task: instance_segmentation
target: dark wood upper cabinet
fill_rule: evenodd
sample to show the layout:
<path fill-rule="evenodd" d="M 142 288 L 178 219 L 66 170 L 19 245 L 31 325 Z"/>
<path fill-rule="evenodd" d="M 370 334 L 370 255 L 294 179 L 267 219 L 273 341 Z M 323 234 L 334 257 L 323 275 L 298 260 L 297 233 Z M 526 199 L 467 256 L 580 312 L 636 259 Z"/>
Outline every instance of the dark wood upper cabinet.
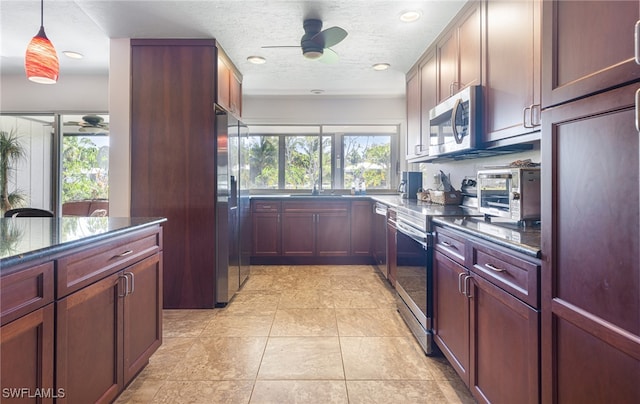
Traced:
<path fill-rule="evenodd" d="M 406 153 L 407 159 L 413 158 L 420 154 L 422 147 L 421 116 L 421 107 L 420 76 L 419 71 L 415 70 L 407 77 L 406 91 L 407 125 L 407 132 Z"/>
<path fill-rule="evenodd" d="M 481 2 L 471 2 L 458 16 L 451 27 L 447 29 L 437 44 L 438 83 L 437 100 L 439 102 L 448 98 L 462 89 L 471 85 L 482 84 L 481 70 Z"/>
<path fill-rule="evenodd" d="M 485 131 L 483 135 L 484 142 L 494 142 L 540 130 L 540 92 L 541 65 L 540 58 L 540 28 L 541 0 L 526 0 L 524 1 L 488 1 L 485 6 L 484 75 L 484 101 Z"/>
<path fill-rule="evenodd" d="M 640 18 L 640 4 L 636 1 L 564 1 L 543 1 L 543 64 L 543 72 L 544 76 L 542 102 L 544 108 L 609 89 L 624 83 L 632 82 L 640 78 L 640 70 L 635 61 L 634 28 L 636 23 Z"/>

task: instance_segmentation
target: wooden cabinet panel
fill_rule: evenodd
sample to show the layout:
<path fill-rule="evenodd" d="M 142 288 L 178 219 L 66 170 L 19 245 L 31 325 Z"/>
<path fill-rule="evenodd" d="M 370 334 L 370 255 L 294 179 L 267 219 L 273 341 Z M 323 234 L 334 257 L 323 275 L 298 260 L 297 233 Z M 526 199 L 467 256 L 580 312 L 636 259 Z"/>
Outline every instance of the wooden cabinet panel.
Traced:
<path fill-rule="evenodd" d="M 351 236 L 349 226 L 349 211 L 345 209 L 343 212 L 323 212 L 316 214 L 316 255 L 321 256 L 347 256 L 350 252 L 350 242 Z M 370 233 L 367 234 L 370 238 Z"/>
<path fill-rule="evenodd" d="M 419 147 L 420 154 L 428 155 L 429 150 L 430 122 L 429 112 L 437 105 L 438 99 L 437 74 L 437 61 L 436 52 L 432 52 L 427 54 L 421 63 L 420 68 L 420 78 L 421 104 L 420 108 L 421 122 L 421 130 L 420 149 Z"/>
<path fill-rule="evenodd" d="M 44 403 L 52 403 L 54 396 L 63 397 L 65 390 L 54 390 L 54 304 L 50 303 L 44 307 L 31 312 L 5 325 L 0 328 L 0 376 L 1 374 L 0 385 L 2 396 L 8 402 L 25 403 L 37 401 L 27 396 L 39 393 L 48 395 L 37 402 Z"/>
<path fill-rule="evenodd" d="M 422 143 L 421 136 L 421 110 L 420 87 L 420 76 L 416 70 L 407 80 L 406 86 L 407 120 L 407 147 L 406 154 L 408 159 L 416 156 L 421 148 Z"/>
<path fill-rule="evenodd" d="M 373 234 L 373 205 L 371 201 L 353 201 L 351 204 L 351 226 L 350 230 L 351 236 L 351 254 L 354 255 L 372 256 Z"/>
<path fill-rule="evenodd" d="M 434 340 L 465 383 L 469 386 L 470 378 L 470 347 L 469 343 L 470 337 L 469 331 L 470 319 L 469 300 L 460 290 L 461 278 L 467 275 L 468 271 L 436 250 L 434 254 L 433 279 L 434 285 L 434 317 L 433 326 Z"/>
<path fill-rule="evenodd" d="M 316 213 L 294 212 L 287 213 L 286 210 L 282 217 L 282 251 L 284 256 L 311 256 L 315 255 L 315 237 Z"/>
<path fill-rule="evenodd" d="M 555 105 L 584 96 L 612 88 L 619 85 L 640 79 L 640 70 L 634 59 L 634 26 L 640 18 L 640 8 L 637 1 L 543 1 L 544 41 L 543 45 L 544 53 L 543 107 Z"/>
<path fill-rule="evenodd" d="M 127 268 L 123 274 L 130 277 L 131 291 L 124 299 L 124 342 L 123 346 L 124 362 L 124 383 L 131 381 L 136 374 L 144 368 L 152 354 L 159 348 L 162 342 L 162 252 L 145 259 Z"/>
<path fill-rule="evenodd" d="M 53 301 L 54 293 L 54 266 L 53 262 L 48 262 L 4 276 L 0 280 L 0 295 L 1 325 L 6 324 Z"/>
<path fill-rule="evenodd" d="M 526 0 L 524 1 L 487 1 L 486 6 L 485 75 L 484 79 L 485 121 L 485 129 L 484 142 L 491 142 L 539 130 L 540 110 L 540 16 L 541 0 Z"/>
<path fill-rule="evenodd" d="M 230 71 L 230 92 L 229 96 L 230 100 L 230 111 L 238 117 L 242 117 L 242 84 L 240 80 Z"/>
<path fill-rule="evenodd" d="M 481 33 L 481 2 L 471 2 L 467 8 L 459 14 L 453 25 L 443 36 L 437 46 L 438 68 L 438 103 L 444 100 L 466 87 L 481 84 Z"/>
<path fill-rule="evenodd" d="M 635 127 L 635 94 L 640 85 L 635 84 L 602 93 L 543 111 L 542 158 L 547 168 L 543 173 L 542 249 L 546 255 L 542 268 L 542 320 L 543 402 L 558 402 L 581 397 L 602 397 L 603 391 L 596 390 L 602 387 L 610 402 L 640 402 L 639 383 L 625 384 L 625 380 L 640 380 L 640 255 L 640 181 L 638 132 Z M 571 369 L 580 369 L 579 376 L 570 376 Z M 619 191 L 624 189 L 624 196 L 612 198 Z M 612 383 L 605 388 L 602 383 L 607 379 Z M 612 173 L 618 173 L 612 182 Z"/>
<path fill-rule="evenodd" d="M 58 260 L 57 281 L 57 294 L 58 298 L 65 296 L 109 274 L 117 271 L 147 256 L 157 253 L 160 248 L 160 235 L 157 228 L 151 228 L 137 232 L 122 237 L 114 238 L 89 248 L 82 248 Z"/>
<path fill-rule="evenodd" d="M 466 257 L 466 241 L 462 236 L 455 232 L 442 228 L 438 227 L 435 238 L 434 245 L 434 250 L 441 252 L 454 261 L 464 266 Z"/>
<path fill-rule="evenodd" d="M 164 259 L 164 308 L 212 308 L 215 304 L 215 247 L 215 200 L 216 162 L 213 157 L 215 148 L 215 116 L 216 40 L 131 40 L 131 155 L 136 157 L 131 159 L 131 216 L 150 217 L 166 217 Z"/>
<path fill-rule="evenodd" d="M 281 239 L 280 212 L 273 212 L 271 213 L 252 213 L 252 255 L 257 256 L 278 256 L 282 254 L 281 245 Z"/>
<path fill-rule="evenodd" d="M 97 402 L 108 403 L 115 399 L 124 385 L 123 377 L 122 356 L 123 341 L 122 336 L 123 329 L 121 296 L 125 293 L 122 273 L 116 273 L 72 294 L 57 302 L 56 353 L 56 385 L 60 388 L 64 388 L 67 394 L 58 402 L 67 403 L 92 403 Z"/>
<path fill-rule="evenodd" d="M 474 276 L 470 292 L 472 304 L 471 309 L 472 339 L 470 343 L 471 350 L 470 363 L 471 372 L 470 387 L 479 402 L 493 403 L 539 403 L 539 312 L 479 276 Z"/>
<path fill-rule="evenodd" d="M 217 103 L 221 106 L 230 111 L 230 90 L 232 85 L 231 80 L 231 73 L 229 68 L 222 58 L 218 56 L 217 63 Z"/>

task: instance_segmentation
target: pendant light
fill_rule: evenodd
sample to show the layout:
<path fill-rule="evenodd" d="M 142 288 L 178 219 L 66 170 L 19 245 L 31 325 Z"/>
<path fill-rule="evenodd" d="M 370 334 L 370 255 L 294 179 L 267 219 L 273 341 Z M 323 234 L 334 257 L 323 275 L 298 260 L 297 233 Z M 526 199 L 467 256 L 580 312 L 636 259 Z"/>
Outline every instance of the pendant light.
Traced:
<path fill-rule="evenodd" d="M 25 67 L 27 78 L 34 82 L 44 84 L 52 84 L 57 83 L 59 71 L 59 64 L 57 55 L 54 47 L 45 34 L 43 23 L 43 0 L 41 0 L 41 25 L 37 35 L 33 37 L 28 46 L 26 51 L 25 62 Z"/>

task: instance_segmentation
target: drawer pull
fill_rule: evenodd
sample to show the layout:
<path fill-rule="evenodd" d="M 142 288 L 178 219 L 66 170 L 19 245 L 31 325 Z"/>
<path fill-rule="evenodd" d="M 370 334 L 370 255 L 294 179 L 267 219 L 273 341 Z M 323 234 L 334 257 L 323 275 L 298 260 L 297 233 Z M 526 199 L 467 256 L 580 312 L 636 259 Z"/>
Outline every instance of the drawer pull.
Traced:
<path fill-rule="evenodd" d="M 119 275 L 120 280 L 121 279 L 124 279 L 125 283 L 124 288 L 124 293 L 122 294 L 118 293 L 120 294 L 118 296 L 122 298 L 126 297 L 129 293 L 129 279 L 126 273 Z"/>
<path fill-rule="evenodd" d="M 127 250 L 123 252 L 122 253 L 115 256 L 116 257 L 124 257 L 129 255 L 133 253 L 133 250 Z"/>
<path fill-rule="evenodd" d="M 488 263 L 485 264 L 485 268 L 486 267 L 496 272 L 506 272 L 506 269 L 500 268 Z"/>
<path fill-rule="evenodd" d="M 261 208 L 264 209 L 271 209 L 271 206 L 269 205 L 262 205 Z"/>
<path fill-rule="evenodd" d="M 446 247 L 454 249 L 458 250 L 456 249 L 458 248 L 454 245 L 446 241 L 441 241 L 441 245 L 442 244 Z"/>

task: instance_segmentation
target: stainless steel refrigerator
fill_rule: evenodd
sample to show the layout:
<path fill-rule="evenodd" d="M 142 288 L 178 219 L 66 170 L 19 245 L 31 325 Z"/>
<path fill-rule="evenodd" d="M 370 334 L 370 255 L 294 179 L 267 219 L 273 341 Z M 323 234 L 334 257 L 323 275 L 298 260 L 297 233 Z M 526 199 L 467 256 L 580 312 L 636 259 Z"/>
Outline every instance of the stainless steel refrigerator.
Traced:
<path fill-rule="evenodd" d="M 225 110 L 216 105 L 216 159 L 217 163 L 216 190 L 216 307 L 223 307 L 227 304 L 242 285 L 249 275 L 249 262 L 251 247 L 251 233 L 249 191 L 244 182 L 249 178 L 248 156 L 242 151 L 246 149 L 248 133 L 248 128 Z"/>

